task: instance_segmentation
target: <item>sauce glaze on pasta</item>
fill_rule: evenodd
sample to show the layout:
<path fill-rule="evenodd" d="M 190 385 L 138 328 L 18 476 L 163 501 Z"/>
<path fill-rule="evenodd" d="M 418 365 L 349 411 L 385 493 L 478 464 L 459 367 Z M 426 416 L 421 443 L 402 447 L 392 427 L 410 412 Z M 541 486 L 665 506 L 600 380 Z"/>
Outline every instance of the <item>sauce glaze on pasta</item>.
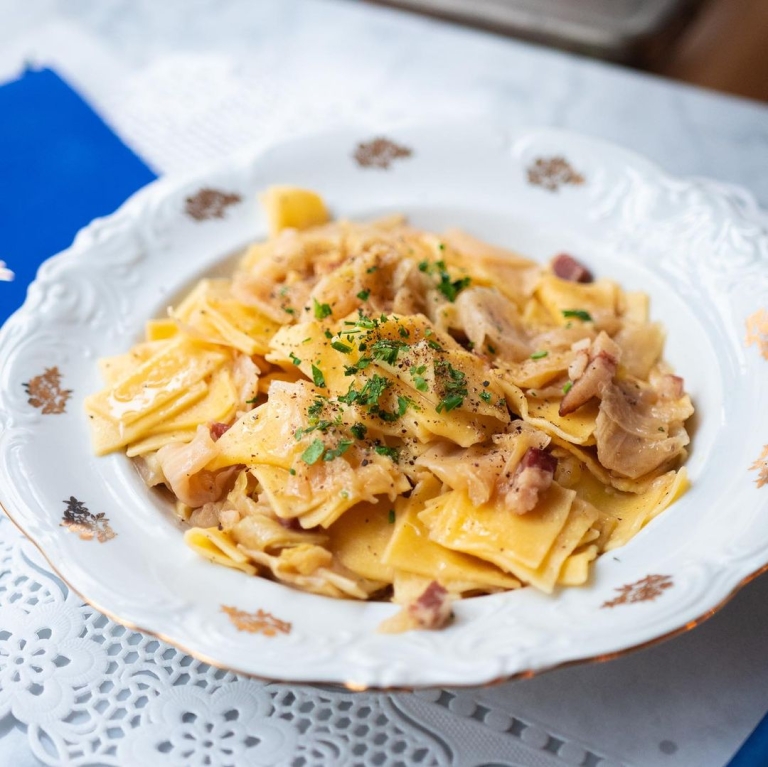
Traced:
<path fill-rule="evenodd" d="M 125 449 L 149 486 L 164 486 L 173 494 L 178 513 L 188 524 L 186 543 L 212 561 L 321 595 L 359 599 L 388 598 L 406 607 L 384 629 L 433 628 L 448 620 L 451 599 L 529 586 L 545 591 L 587 583 L 591 564 L 602 552 L 621 546 L 685 490 L 685 421 L 694 411 L 682 383 L 663 360 L 664 330 L 649 320 L 649 298 L 592 275 L 570 256 L 560 255 L 546 267 L 453 230 L 438 235 L 413 229 L 399 216 L 362 225 L 343 221 L 296 229 L 325 219 L 323 202 L 310 192 L 281 189 L 267 194 L 274 235 L 248 249 L 232 279 L 202 280 L 166 318 L 148 322 L 146 339 L 125 354 L 100 361 L 106 388 L 86 400 L 97 454 Z"/>

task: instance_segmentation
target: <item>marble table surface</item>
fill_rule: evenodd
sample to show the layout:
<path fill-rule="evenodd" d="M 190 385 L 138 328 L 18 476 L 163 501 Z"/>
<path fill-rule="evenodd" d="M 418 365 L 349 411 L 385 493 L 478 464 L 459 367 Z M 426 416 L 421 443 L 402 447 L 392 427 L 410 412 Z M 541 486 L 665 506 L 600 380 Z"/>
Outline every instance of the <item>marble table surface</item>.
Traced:
<path fill-rule="evenodd" d="M 488 121 L 509 126 L 559 126 L 606 138 L 647 156 L 674 174 L 704 177 L 743 188 L 768 208 L 768 107 L 425 18 L 349 0 L 134 0 L 130 2 L 91 0 L 0 0 L 0 82 L 14 76 L 27 61 L 54 66 L 98 109 L 115 131 L 161 174 L 178 173 L 205 165 L 247 144 L 271 142 L 292 134 L 353 123 L 372 130 L 426 120 Z M 392 703 L 400 713 L 399 726 L 441 745 L 422 764 L 483 765 L 539 765 L 713 767 L 723 766 L 768 708 L 768 577 L 754 581 L 704 625 L 673 640 L 604 664 L 573 667 L 483 690 L 433 690 L 414 695 L 383 696 L 364 694 L 351 705 Z M 40 764 L 41 751 L 31 752 L 24 723 L 9 716 L 0 721 L 0 767 Z M 44 757 L 49 764 L 120 764 L 71 756 Z M 0 543 L 22 548 L 9 524 L 0 524 Z M 350 757 L 349 764 L 367 764 L 366 757 Z"/>

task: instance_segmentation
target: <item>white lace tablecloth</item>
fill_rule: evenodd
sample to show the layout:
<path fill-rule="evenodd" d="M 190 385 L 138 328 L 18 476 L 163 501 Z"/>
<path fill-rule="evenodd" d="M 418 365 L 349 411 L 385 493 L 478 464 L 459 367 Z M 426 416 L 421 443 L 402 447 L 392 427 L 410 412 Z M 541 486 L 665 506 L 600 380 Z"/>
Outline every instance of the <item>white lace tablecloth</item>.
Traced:
<path fill-rule="evenodd" d="M 721 767 L 768 708 L 768 580 L 759 578 L 705 625 L 674 640 L 604 664 L 573 667 L 487 689 L 423 691 L 415 694 L 355 693 L 328 687 L 266 684 L 212 668 L 155 639 L 119 626 L 82 602 L 49 569 L 35 548 L 0 516 L 0 767 L 46 764 L 101 765 L 421 765 L 559 767 Z M 160 173 L 196 168 L 248 143 L 273 141 L 291 134 L 352 123 L 373 131 L 401 122 L 436 118 L 487 119 L 510 125 L 560 125 L 609 138 L 644 153 L 675 173 L 708 176 L 743 185 L 768 205 L 768 109 L 431 21 L 353 3 L 322 0 L 171 0 L 122 3 L 93 0 L 0 0 L 0 81 L 14 75 L 27 60 L 54 66 L 89 99 L 120 135 Z"/>

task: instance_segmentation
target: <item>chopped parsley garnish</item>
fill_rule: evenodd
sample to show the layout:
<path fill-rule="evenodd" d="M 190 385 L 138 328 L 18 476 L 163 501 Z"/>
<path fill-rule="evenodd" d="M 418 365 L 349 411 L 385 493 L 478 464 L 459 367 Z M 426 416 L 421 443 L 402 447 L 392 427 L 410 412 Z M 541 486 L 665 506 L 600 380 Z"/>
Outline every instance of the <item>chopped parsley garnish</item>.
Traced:
<path fill-rule="evenodd" d="M 432 339 L 427 339 L 427 342 L 428 346 L 434 350 L 441 352 L 444 351 L 443 347 Z"/>
<path fill-rule="evenodd" d="M 301 458 L 306 464 L 311 465 L 315 464 L 322 457 L 325 450 L 324 443 L 319 439 L 315 439 L 307 449 L 302 454 Z"/>
<path fill-rule="evenodd" d="M 357 298 L 361 300 L 362 301 L 367 301 L 370 295 L 370 291 L 366 289 L 357 293 Z"/>
<path fill-rule="evenodd" d="M 388 411 L 380 409 L 379 404 L 380 399 L 385 390 L 391 386 L 391 382 L 387 378 L 375 375 L 367 381 L 361 390 L 355 390 L 353 383 L 346 394 L 338 397 L 339 401 L 347 405 L 358 404 L 367 407 L 367 411 L 371 414 L 379 417 L 386 422 L 393 422 L 404 415 L 407 409 L 412 403 L 407 397 L 397 396 L 398 407 L 396 411 Z"/>
<path fill-rule="evenodd" d="M 378 328 L 381 322 L 385 322 L 387 319 L 386 315 L 381 315 L 381 320 L 367 316 L 361 309 L 358 309 L 358 317 L 356 321 L 344 321 L 345 329 L 340 331 L 342 335 L 355 335 L 359 334 L 365 330 L 372 330 Z"/>
<path fill-rule="evenodd" d="M 368 367 L 372 362 L 371 358 L 367 357 L 361 357 L 355 365 L 345 366 L 344 370 L 345 376 L 351 376 Z"/>
<path fill-rule="evenodd" d="M 445 250 L 445 244 L 441 242 L 441 243 L 438 244 L 438 249 L 442 251 Z"/>
<path fill-rule="evenodd" d="M 297 357 L 293 351 L 292 351 L 289 356 L 290 359 L 293 364 L 293 365 L 297 366 L 301 365 L 302 361 L 301 359 Z"/>
<path fill-rule="evenodd" d="M 289 473 L 291 476 L 295 476 L 296 475 L 296 471 L 294 468 L 290 468 L 289 471 Z"/>
<path fill-rule="evenodd" d="M 543 359 L 543 358 L 547 357 L 549 352 L 547 351 L 538 351 L 536 352 L 531 354 L 530 357 L 533 360 Z"/>
<path fill-rule="evenodd" d="M 374 359 L 380 360 L 390 364 L 395 364 L 400 351 L 406 348 L 408 345 L 401 341 L 390 339 L 381 339 L 374 342 L 371 347 L 371 352 Z"/>
<path fill-rule="evenodd" d="M 406 338 L 410 336 L 410 331 L 404 327 L 403 326 L 399 326 L 398 328 L 398 332 L 401 338 Z"/>
<path fill-rule="evenodd" d="M 496 347 L 489 343 L 487 343 L 486 346 L 487 351 L 491 354 L 496 354 L 497 350 Z"/>
<path fill-rule="evenodd" d="M 364 314 L 362 310 L 358 310 L 358 319 L 355 324 L 358 328 L 367 329 L 375 329 L 379 325 L 379 320 L 369 317 Z M 383 315 L 385 321 L 386 319 L 386 315 Z"/>
<path fill-rule="evenodd" d="M 464 400 L 464 395 L 455 394 L 444 397 L 438 405 L 436 409 L 437 413 L 448 412 L 462 405 Z"/>
<path fill-rule="evenodd" d="M 398 395 L 397 399 L 398 405 L 398 409 L 393 413 L 384 412 L 384 411 L 379 412 L 379 416 L 386 421 L 393 421 L 403 416 L 412 402 L 408 398 Z"/>
<path fill-rule="evenodd" d="M 331 347 L 336 350 L 345 354 L 352 352 L 352 347 L 339 341 L 335 341 L 331 343 Z"/>
<path fill-rule="evenodd" d="M 453 280 L 448 272 L 444 260 L 439 260 L 431 266 L 428 261 L 421 261 L 418 266 L 419 270 L 425 273 L 438 276 L 437 288 L 450 302 L 454 302 L 461 291 L 470 286 L 471 280 L 469 276 Z M 442 244 L 439 246 L 441 250 L 446 247 Z"/>
<path fill-rule="evenodd" d="M 562 390 L 565 395 L 569 392 L 573 385 L 573 381 L 569 381 L 564 385 Z"/>
<path fill-rule="evenodd" d="M 326 463 L 339 457 L 345 453 L 353 443 L 353 440 L 341 439 L 336 448 L 330 449 L 326 449 L 323 455 L 323 459 Z"/>
<path fill-rule="evenodd" d="M 366 269 L 366 272 L 369 274 L 373 273 L 378 270 L 379 267 L 375 265 Z"/>
<path fill-rule="evenodd" d="M 290 315 L 295 315 L 295 309 L 291 307 L 282 307 L 284 311 Z"/>
<path fill-rule="evenodd" d="M 388 520 L 389 524 L 394 524 L 395 522 L 395 511 L 394 509 L 390 509 L 388 513 Z"/>
<path fill-rule="evenodd" d="M 434 363 L 435 376 L 445 395 L 436 408 L 437 413 L 448 412 L 462 405 L 465 397 L 469 395 L 466 385 L 466 374 L 452 366 L 448 361 L 439 360 Z"/>
<path fill-rule="evenodd" d="M 427 391 L 428 387 L 427 381 L 422 375 L 426 370 L 426 365 L 420 365 L 410 367 L 410 372 L 417 390 L 422 392 Z"/>
<path fill-rule="evenodd" d="M 562 315 L 566 318 L 575 318 L 587 322 L 592 321 L 592 317 L 587 311 L 580 309 L 569 309 L 565 310 L 562 310 Z"/>
<path fill-rule="evenodd" d="M 351 432 L 358 440 L 362 440 L 365 438 L 367 431 L 367 427 L 363 424 L 357 423 L 350 427 Z"/>
<path fill-rule="evenodd" d="M 255 404 L 258 398 L 259 397 L 254 397 L 254 398 L 246 400 L 245 404 Z"/>
<path fill-rule="evenodd" d="M 378 409 L 379 400 L 385 390 L 390 386 L 390 382 L 385 378 L 378 375 L 375 375 L 366 382 L 362 389 L 358 391 L 354 389 L 354 384 L 350 385 L 350 388 L 346 395 L 339 396 L 338 400 L 346 405 L 359 404 L 369 407 L 369 412 L 373 412 Z"/>
<path fill-rule="evenodd" d="M 311 405 L 307 408 L 307 415 L 311 423 L 316 422 L 320 415 L 327 401 L 324 397 L 316 397 Z"/>
<path fill-rule="evenodd" d="M 444 272 L 441 275 L 441 280 L 437 287 L 440 292 L 451 302 L 454 302 L 461 291 L 468 287 L 471 281 L 468 276 L 463 278 L 451 281 L 450 276 Z"/>
<path fill-rule="evenodd" d="M 313 299 L 314 309 L 314 315 L 316 319 L 320 320 L 324 319 L 328 317 L 332 314 L 332 310 L 329 304 L 325 303 L 320 303 L 315 299 Z"/>
<path fill-rule="evenodd" d="M 326 329 L 324 332 L 325 337 L 329 339 L 331 339 L 333 338 L 333 334 L 330 330 Z"/>
<path fill-rule="evenodd" d="M 311 368 L 313 381 L 315 385 L 322 388 L 326 388 L 326 384 L 324 376 L 321 370 L 312 362 Z"/>
<path fill-rule="evenodd" d="M 325 420 L 321 420 L 309 426 L 297 428 L 294 434 L 294 438 L 298 441 L 302 439 L 305 435 L 318 430 L 324 433 L 333 425 L 331 421 Z"/>
<path fill-rule="evenodd" d="M 399 450 L 395 448 L 384 445 L 378 445 L 373 448 L 377 454 L 385 456 L 396 462 L 399 460 Z"/>
<path fill-rule="evenodd" d="M 491 400 L 491 393 L 487 391 L 482 391 L 480 394 L 481 399 L 486 402 L 489 403 Z"/>

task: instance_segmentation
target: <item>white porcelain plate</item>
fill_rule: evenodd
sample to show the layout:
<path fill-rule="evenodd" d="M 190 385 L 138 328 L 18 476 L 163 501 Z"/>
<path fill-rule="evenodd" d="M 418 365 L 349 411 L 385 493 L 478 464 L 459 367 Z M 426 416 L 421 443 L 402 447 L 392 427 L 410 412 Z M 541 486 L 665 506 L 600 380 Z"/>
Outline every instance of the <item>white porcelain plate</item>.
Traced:
<path fill-rule="evenodd" d="M 301 139 L 259 154 L 241 156 L 195 178 L 158 180 L 132 198 L 114 215 L 91 224 L 68 251 L 44 264 L 23 308 L 0 331 L 0 502 L 66 581 L 87 600 L 117 620 L 155 634 L 193 654 L 221 666 L 273 679 L 346 683 L 352 687 L 380 686 L 473 685 L 579 660 L 603 658 L 691 627 L 723 603 L 739 585 L 768 565 L 768 425 L 768 235 L 762 215 L 743 193 L 711 184 L 674 179 L 632 153 L 581 136 L 548 130 L 509 134 L 497 129 L 436 126 L 399 129 L 383 138 L 350 131 Z M 396 606 L 321 598 L 208 563 L 184 545 L 180 524 L 157 497 L 147 490 L 124 455 L 92 456 L 82 398 L 100 387 L 96 359 L 124 351 L 141 337 L 145 319 L 159 315 L 195 280 L 218 269 L 249 242 L 265 235 L 265 223 L 256 201 L 259 191 L 278 182 L 319 190 L 336 215 L 363 219 L 391 211 L 406 212 L 416 225 L 438 230 L 451 225 L 543 261 L 561 250 L 574 254 L 596 274 L 652 295 L 652 314 L 668 331 L 666 356 L 684 378 L 697 408 L 689 463 L 691 490 L 624 547 L 599 559 L 590 585 L 546 595 L 528 589 L 458 602 L 455 622 L 442 631 L 381 635 L 375 628 Z"/>

